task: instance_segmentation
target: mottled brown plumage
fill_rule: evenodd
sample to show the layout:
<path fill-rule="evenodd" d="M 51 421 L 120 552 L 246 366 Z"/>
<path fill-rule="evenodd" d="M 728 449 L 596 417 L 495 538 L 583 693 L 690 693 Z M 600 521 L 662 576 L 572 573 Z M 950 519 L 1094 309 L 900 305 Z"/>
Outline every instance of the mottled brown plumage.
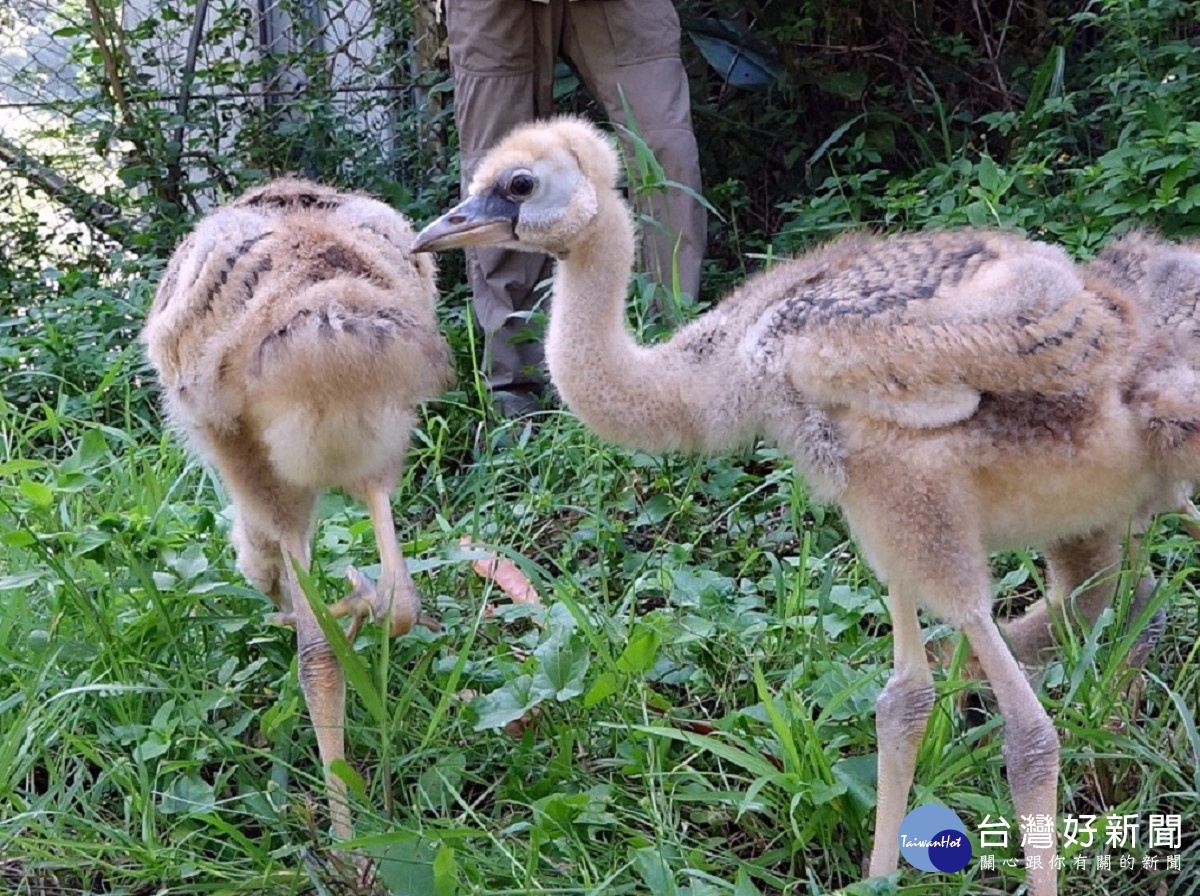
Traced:
<path fill-rule="evenodd" d="M 333 614 L 382 619 L 393 635 L 405 631 L 418 620 L 419 602 L 395 536 L 389 497 L 399 481 L 418 402 L 439 394 L 452 380 L 447 347 L 435 325 L 435 268 L 429 256 L 410 254 L 413 232 L 406 219 L 379 201 L 298 180 L 284 178 L 259 187 L 203 218 L 172 255 L 142 334 L 149 358 L 160 378 L 168 417 L 223 481 L 234 510 L 233 539 L 241 572 L 275 601 L 297 628 L 300 676 L 326 771 L 334 833 L 344 839 L 352 833 L 344 783 L 327 766 L 343 756 L 344 690 L 342 672 L 300 587 L 291 563 L 308 569 L 317 500 L 322 491 L 336 486 L 367 502 L 379 546 L 382 568 L 378 588 L 351 567 L 352 594 L 332 608 Z"/>
<path fill-rule="evenodd" d="M 1200 515 L 1191 500 L 1194 481 L 1200 470 L 1200 245 L 1172 243 L 1140 229 L 1111 242 L 1086 268 L 1087 275 L 1125 293 L 1135 304 L 1144 332 L 1143 345 L 1137 356 L 1135 371 L 1127 386 L 1127 399 L 1143 423 L 1152 452 L 1167 473 L 1179 476 L 1176 482 L 1166 485 L 1160 498 L 1148 501 L 1131 526 L 1136 535 L 1157 512 L 1176 512 L 1188 534 L 1200 541 Z M 1114 533 L 1107 539 L 1099 537 L 1061 543 L 1050 556 L 1052 577 L 1059 582 L 1049 597 L 1051 606 L 1065 594 L 1077 593 L 1074 606 L 1082 625 L 1089 626 L 1110 603 L 1116 579 L 1112 575 L 1088 582 L 1094 570 L 1115 568 L 1118 558 Z M 1036 666 L 1039 653 L 1052 646 L 1054 621 L 1045 602 L 1039 602 L 1023 617 L 1006 627 L 1016 653 L 1022 661 Z M 1151 576 L 1140 579 L 1135 594 L 1135 612 L 1149 598 L 1156 584 Z M 1152 637 L 1166 620 L 1159 612 L 1149 633 Z M 1151 639 L 1143 636 L 1137 652 L 1144 653 Z"/>
<path fill-rule="evenodd" d="M 1138 535 L 1158 512 L 1177 512 L 1186 531 L 1200 541 L 1200 516 L 1192 502 L 1193 480 L 1200 471 L 1200 379 L 1200 251 L 1193 245 L 1176 245 L 1144 231 L 1134 231 L 1106 246 L 1085 269 L 1085 276 L 1101 288 L 1122 293 L 1133 303 L 1140 332 L 1139 346 L 1125 384 L 1124 399 L 1136 418 L 1163 480 L 1129 520 L 1097 521 L 1097 531 L 1053 540 L 1045 548 L 1051 586 L 1047 597 L 1002 626 L 1015 656 L 1035 676 L 1054 647 L 1054 633 L 1067 617 L 1086 630 L 1113 601 L 1125 534 Z M 1138 639 L 1131 662 L 1141 662 L 1166 622 L 1161 610 Z M 1132 610 L 1136 615 L 1151 597 L 1157 582 L 1147 574 L 1136 583 Z M 1039 416 L 1038 423 L 1062 418 L 1056 414 Z M 1017 424 L 1032 430 L 1032 422 Z"/>
<path fill-rule="evenodd" d="M 1063 569 L 1072 572 L 1081 556 L 1089 576 L 1108 547 L 1115 549 L 1131 517 L 1162 508 L 1178 482 L 1176 449 L 1148 437 L 1149 422 L 1133 388 L 1150 340 L 1138 305 L 1102 278 L 1085 279 L 1060 250 L 1004 233 L 976 230 L 891 237 L 852 235 L 756 276 L 663 344 L 638 346 L 625 325 L 624 304 L 635 251 L 630 211 L 616 190 L 618 163 L 609 140 L 578 119 L 559 119 L 516 130 L 479 164 L 466 200 L 421 231 L 414 248 L 429 251 L 484 243 L 557 255 L 547 346 L 549 371 L 564 400 L 592 430 L 613 441 L 647 451 L 718 451 L 765 436 L 788 449 L 815 492 L 840 504 L 867 560 L 888 584 L 896 667 L 876 706 L 879 753 L 878 818 L 870 874 L 885 874 L 898 867 L 898 834 L 934 692 L 916 612 L 923 605 L 966 633 L 1006 720 L 1004 755 L 1017 814 L 1055 817 L 1058 749 L 1055 729 L 993 621 L 988 549 L 1019 545 L 1059 545 Z M 1058 891 L 1049 844 L 1026 846 L 1030 893 L 1051 896 Z"/>
<path fill-rule="evenodd" d="M 1133 399 L 1141 405 L 1159 449 L 1177 458 L 1182 477 L 1195 478 L 1194 455 L 1178 449 L 1194 442 L 1200 427 L 1197 411 L 1200 393 L 1200 243 L 1176 244 L 1141 230 L 1129 233 L 1104 248 L 1087 268 L 1089 274 L 1126 292 L 1135 301 L 1146 320 L 1152 339 L 1151 349 L 1141 360 L 1141 368 L 1134 382 Z"/>

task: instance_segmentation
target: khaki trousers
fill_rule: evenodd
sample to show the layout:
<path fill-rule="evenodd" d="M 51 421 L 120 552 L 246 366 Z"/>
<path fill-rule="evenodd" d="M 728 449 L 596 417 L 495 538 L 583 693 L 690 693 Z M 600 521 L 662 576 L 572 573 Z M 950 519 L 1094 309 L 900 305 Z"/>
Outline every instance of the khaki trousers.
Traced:
<path fill-rule="evenodd" d="M 701 185 L 697 145 L 692 129 L 688 83 L 680 57 L 680 24 L 671 0 L 552 0 L 548 4 L 523 0 L 445 0 L 464 191 L 478 163 L 487 150 L 516 125 L 553 114 L 554 65 L 559 56 L 567 60 L 612 121 L 633 127 L 654 153 L 668 179 L 699 193 Z M 537 301 L 537 287 L 551 275 L 548 256 L 483 248 L 466 253 L 477 318 L 485 336 L 484 370 L 493 389 L 542 383 L 540 335 L 529 328 L 528 318 Z M 672 188 L 664 194 L 633 196 L 642 221 L 642 269 L 670 289 L 676 264 L 680 291 L 697 295 L 706 234 L 705 208 L 682 189 Z M 626 121 L 622 94 L 634 121 Z"/>

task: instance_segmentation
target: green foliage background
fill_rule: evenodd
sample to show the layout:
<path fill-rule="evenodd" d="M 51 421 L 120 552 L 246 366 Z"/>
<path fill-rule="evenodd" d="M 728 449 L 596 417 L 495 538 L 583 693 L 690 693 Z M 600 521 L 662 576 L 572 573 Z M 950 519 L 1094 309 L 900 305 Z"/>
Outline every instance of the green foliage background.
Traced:
<path fill-rule="evenodd" d="M 199 210 L 269 175 L 289 170 L 377 193 L 422 222 L 458 195 L 450 90 L 436 22 L 426 5 L 400 0 L 359 19 L 351 4 L 324 3 L 316 34 L 301 27 L 312 5 L 282 3 L 298 24 L 290 42 L 265 55 L 248 5 L 228 0 L 171 0 L 137 21 L 114 0 L 17 1 L 0 18 L 0 622 L 0 892 L 28 893 L 755 894 L 992 894 L 1020 892 L 1020 871 L 1009 867 L 856 884 L 873 829 L 874 698 L 886 677 L 892 644 L 879 588 L 835 515 L 810 501 L 780 454 L 764 446 L 729 459 L 649 458 L 603 446 L 563 412 L 508 424 L 487 415 L 460 268 L 444 261 L 442 319 L 457 360 L 460 387 L 426 410 L 396 507 L 407 554 L 444 633 L 384 642 L 373 629 L 359 636 L 352 676 L 350 752 L 363 851 L 378 859 L 378 879 L 365 882 L 326 848 L 315 748 L 297 686 L 290 633 L 265 624 L 267 604 L 234 572 L 221 487 L 164 433 L 136 336 L 164 259 Z M 1200 230 L 1200 80 L 1195 77 L 1200 14 L 1190 1 L 691 2 L 679 3 L 713 228 L 701 299 L 677 310 L 687 317 L 770 260 L 860 226 L 890 231 L 975 224 L 1014 228 L 1086 256 L 1115 231 L 1142 224 L 1181 238 Z M 1065 892 L 1084 894 L 1200 893 L 1200 738 L 1195 545 L 1165 520 L 1128 566 L 1155 568 L 1169 633 L 1144 673 L 1123 662 L 1142 619 L 1128 620 L 1129 586 L 1095 632 L 1068 632 L 1043 694 L 1063 733 L 1063 811 L 1183 815 L 1179 868 L 1143 865 L 1144 842 L 1131 869 L 1064 871 Z M 972 728 L 953 699 L 972 689 L 951 665 L 920 758 L 913 802 L 943 801 L 971 820 L 1011 814 L 994 719 Z M 334 494 L 323 504 L 314 588 L 333 599 L 345 564 L 370 562 L 371 532 L 361 508 Z M 460 535 L 497 546 L 530 573 L 546 606 L 510 606 L 469 570 Z M 1001 613 L 1021 606 L 1044 588 L 1036 553 L 996 558 Z M 566 68 L 557 86 L 563 108 L 596 112 Z M 632 316 L 645 336 L 661 331 L 639 281 Z M 347 65 L 350 33 L 383 49 Z"/>

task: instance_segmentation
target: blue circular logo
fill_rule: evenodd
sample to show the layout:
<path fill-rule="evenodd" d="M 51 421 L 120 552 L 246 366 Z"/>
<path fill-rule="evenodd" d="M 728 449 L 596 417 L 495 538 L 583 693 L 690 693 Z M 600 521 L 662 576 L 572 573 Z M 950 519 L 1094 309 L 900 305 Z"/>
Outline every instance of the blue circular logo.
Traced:
<path fill-rule="evenodd" d="M 926 804 L 911 811 L 902 822 L 899 835 L 900 854 L 914 867 L 929 872 L 958 872 L 964 869 L 972 857 L 972 847 L 967 835 L 965 826 L 953 810 L 938 804 Z"/>

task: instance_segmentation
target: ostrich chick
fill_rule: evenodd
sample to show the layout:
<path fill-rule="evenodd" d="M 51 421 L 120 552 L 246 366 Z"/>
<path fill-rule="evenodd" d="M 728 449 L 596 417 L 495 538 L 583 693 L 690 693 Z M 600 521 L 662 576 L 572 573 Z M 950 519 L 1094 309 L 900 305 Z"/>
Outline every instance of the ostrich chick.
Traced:
<path fill-rule="evenodd" d="M 1183 525 L 1191 536 L 1200 541 L 1200 514 L 1190 499 L 1198 464 L 1195 456 L 1179 449 L 1192 444 L 1195 410 L 1200 403 L 1200 243 L 1175 244 L 1141 230 L 1129 233 L 1104 248 L 1089 265 L 1086 272 L 1127 292 L 1140 307 L 1154 333 L 1151 349 L 1141 363 L 1135 395 L 1161 452 L 1176 459 L 1177 468 L 1183 478 L 1176 487 L 1174 508 L 1183 515 Z"/>
<path fill-rule="evenodd" d="M 333 834 L 343 840 L 353 835 L 345 784 L 329 767 L 344 756 L 344 676 L 300 585 L 295 568 L 308 569 L 317 501 L 323 489 L 339 487 L 367 504 L 380 553 L 381 571 L 378 588 L 351 566 L 352 593 L 330 609 L 335 616 L 351 615 L 352 632 L 364 616 L 383 621 L 394 637 L 419 622 L 419 601 L 395 535 L 390 496 L 400 479 L 417 403 L 440 393 L 452 380 L 447 348 L 435 321 L 435 267 L 429 256 L 409 254 L 414 232 L 406 219 L 379 201 L 298 180 L 284 178 L 259 187 L 205 217 L 176 250 L 162 278 L 142 336 L 165 393 L 166 414 L 198 454 L 217 471 L 232 501 L 237 564 L 248 580 L 268 594 L 296 628 L 300 679 L 325 770 Z"/>
<path fill-rule="evenodd" d="M 1135 303 L 1147 339 L 1126 396 L 1144 426 L 1145 438 L 1153 443 L 1155 455 L 1180 477 L 1173 485 L 1168 485 L 1134 517 L 1132 530 L 1142 530 L 1158 512 L 1176 512 L 1189 535 L 1200 542 L 1200 514 L 1191 499 L 1194 481 L 1200 471 L 1200 459 L 1195 450 L 1196 421 L 1200 413 L 1200 244 L 1175 244 L 1140 229 L 1121 237 L 1104 248 L 1086 268 L 1086 275 L 1124 293 Z M 1065 598 L 1074 594 L 1073 606 L 1080 625 L 1086 630 L 1111 603 L 1116 583 L 1116 576 L 1095 574 L 1118 567 L 1124 525 L 1118 520 L 1113 532 L 1093 532 L 1081 538 L 1069 538 L 1047 547 L 1046 555 L 1053 585 L 1047 600 L 1038 601 L 1026 613 L 1003 626 L 1017 659 L 1032 669 L 1040 668 L 1044 654 L 1054 646 L 1053 633 L 1064 612 Z M 1159 612 L 1139 638 L 1130 660 L 1136 664 L 1144 658 L 1165 625 L 1165 613 Z M 1150 599 L 1157 582 L 1148 574 L 1137 583 L 1132 608 L 1135 613 Z"/>
<path fill-rule="evenodd" d="M 562 118 L 515 130 L 482 159 L 464 201 L 418 233 L 414 252 L 472 245 L 496 245 L 557 255 L 546 353 L 551 376 L 567 405 L 595 432 L 614 442 L 646 451 L 720 451 L 764 436 L 786 447 L 818 496 L 839 502 L 868 561 L 886 583 L 894 633 L 895 668 L 877 703 L 878 807 L 870 874 L 885 875 L 898 866 L 898 834 L 935 691 L 916 615 L 922 605 L 964 631 L 995 694 L 1006 723 L 1004 754 L 1016 812 L 1054 819 L 1059 750 L 1055 729 L 993 620 L 988 549 L 1088 536 L 1124 524 L 1171 484 L 1124 389 L 1141 343 L 1135 307 L 1118 291 L 1085 281 L 1060 250 L 994 231 L 939 232 L 890 238 L 853 235 L 758 275 L 663 344 L 639 346 L 625 325 L 624 304 L 634 256 L 634 230 L 629 209 L 617 190 L 618 159 L 610 140 L 580 119 Z M 1025 848 L 1030 893 L 1055 895 L 1054 845 L 1031 838 Z"/>

